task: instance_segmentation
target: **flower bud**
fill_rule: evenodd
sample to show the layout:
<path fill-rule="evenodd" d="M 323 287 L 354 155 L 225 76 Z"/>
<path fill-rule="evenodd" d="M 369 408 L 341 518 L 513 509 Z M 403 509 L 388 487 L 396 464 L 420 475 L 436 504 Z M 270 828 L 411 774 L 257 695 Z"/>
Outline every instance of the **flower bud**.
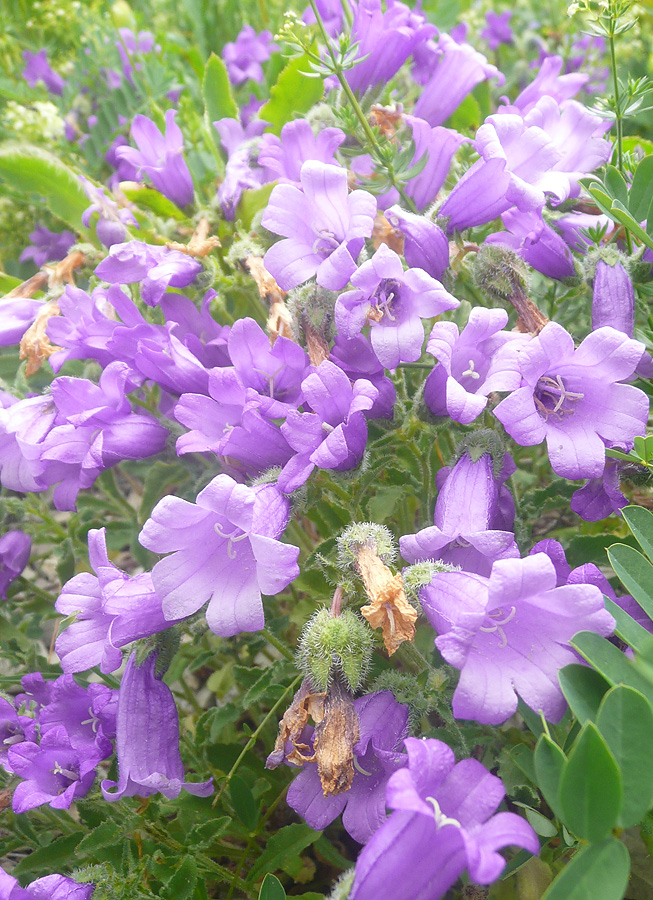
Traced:
<path fill-rule="evenodd" d="M 321 609 L 309 620 L 300 639 L 297 657 L 298 667 L 310 680 L 315 690 L 326 691 L 331 683 L 334 673 L 338 674 L 352 693 L 362 686 L 370 664 L 373 643 L 371 632 L 360 617 L 351 610 L 344 610 L 341 615 L 333 617 L 327 609 Z"/>

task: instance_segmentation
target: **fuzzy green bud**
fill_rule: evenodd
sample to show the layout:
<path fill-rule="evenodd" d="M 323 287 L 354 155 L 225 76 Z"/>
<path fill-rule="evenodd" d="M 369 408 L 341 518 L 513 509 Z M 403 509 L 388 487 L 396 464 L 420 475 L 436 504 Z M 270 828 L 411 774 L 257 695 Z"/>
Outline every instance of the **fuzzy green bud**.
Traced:
<path fill-rule="evenodd" d="M 493 462 L 493 472 L 495 479 L 499 478 L 503 464 L 505 449 L 505 443 L 501 435 L 493 429 L 479 429 L 465 434 L 456 447 L 455 460 L 459 460 L 466 452 L 474 464 L 487 452 L 491 457 Z"/>
<path fill-rule="evenodd" d="M 286 304 L 292 319 L 292 325 L 297 342 L 306 347 L 310 336 L 316 336 L 320 338 L 327 344 L 332 341 L 335 336 L 335 323 L 334 312 L 335 304 L 338 294 L 323 288 L 314 283 L 308 283 L 290 291 L 286 300 Z"/>
<path fill-rule="evenodd" d="M 491 299 L 500 301 L 507 299 L 518 290 L 525 291 L 528 284 L 528 267 L 524 262 L 514 251 L 501 245 L 484 243 L 474 256 L 472 268 L 474 278 L 476 282 Z"/>
<path fill-rule="evenodd" d="M 375 549 L 377 556 L 386 564 L 391 563 L 397 554 L 393 537 L 389 529 L 382 525 L 366 522 L 368 523 L 354 523 L 346 528 L 337 538 L 338 554 L 338 564 L 344 569 L 352 568 L 357 570 L 358 554 L 361 547 L 370 546 Z"/>
<path fill-rule="evenodd" d="M 347 870 L 339 877 L 327 899 L 328 900 L 348 900 L 353 884 L 356 869 L 352 868 Z"/>
<path fill-rule="evenodd" d="M 306 625 L 299 642 L 297 657 L 298 668 L 311 680 L 314 689 L 325 692 L 330 685 L 334 672 L 340 676 L 352 694 L 362 686 L 370 664 L 373 646 L 373 636 L 368 626 L 357 614 L 350 610 L 344 610 L 340 616 L 333 617 L 328 609 L 322 609 L 315 614 Z"/>
<path fill-rule="evenodd" d="M 460 567 L 455 566 L 438 561 L 431 560 L 427 560 L 415 564 L 404 569 L 403 574 L 403 583 L 404 591 L 408 600 L 414 604 L 418 603 L 419 599 L 419 591 L 425 586 L 430 583 L 435 575 L 443 572 L 460 571 Z"/>
<path fill-rule="evenodd" d="M 628 273 L 629 267 L 628 259 L 614 244 L 609 244 L 591 248 L 587 252 L 583 260 L 582 267 L 583 276 L 584 280 L 591 284 L 595 277 L 596 268 L 599 261 L 602 261 L 611 267 L 621 264 Z"/>

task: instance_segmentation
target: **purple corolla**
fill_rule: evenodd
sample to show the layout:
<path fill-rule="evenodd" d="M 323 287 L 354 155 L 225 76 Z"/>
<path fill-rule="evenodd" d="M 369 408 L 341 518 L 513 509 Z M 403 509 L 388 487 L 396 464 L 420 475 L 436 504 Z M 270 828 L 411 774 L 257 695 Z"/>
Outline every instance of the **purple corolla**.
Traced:
<path fill-rule="evenodd" d="M 266 126 L 266 122 L 255 118 L 244 127 L 237 119 L 226 117 L 213 123 L 219 134 L 222 145 L 228 156 L 224 179 L 220 185 L 217 196 L 226 219 L 233 220 L 236 214 L 236 209 L 244 190 L 258 188 L 275 176 L 257 164 L 259 138 Z"/>
<path fill-rule="evenodd" d="M 424 330 L 421 319 L 437 316 L 446 310 L 455 309 L 460 303 L 441 284 L 421 269 L 415 268 L 404 271 L 401 258 L 385 244 L 381 244 L 371 259 L 363 264 L 350 278 L 354 289 L 341 294 L 335 305 L 335 320 L 339 332 L 348 338 L 354 337 L 366 325 L 371 325 L 370 338 L 376 355 L 385 368 L 393 369 L 401 362 L 413 362 L 420 358 L 424 337 Z"/>
<path fill-rule="evenodd" d="M 264 616 L 261 593 L 272 595 L 284 589 L 300 573 L 297 564 L 298 548 L 278 541 L 288 522 L 290 503 L 273 484 L 246 487 L 223 474 L 213 479 L 199 494 L 195 504 L 172 496 L 164 497 L 154 508 L 139 537 L 141 544 L 154 552 L 171 554 L 154 566 L 152 577 L 155 589 L 162 600 L 164 614 L 171 619 L 191 615 L 208 601 L 207 622 L 214 632 L 222 636 L 232 636 L 244 631 L 256 631 L 264 626 Z"/>
<path fill-rule="evenodd" d="M 170 799 L 178 797 L 182 788 L 195 796 L 208 797 L 213 791 L 212 779 L 201 783 L 193 783 L 184 781 L 184 768 L 179 749 L 179 718 L 173 695 L 156 671 L 157 653 L 152 653 L 139 665 L 132 653 L 122 676 L 118 699 L 116 749 L 120 779 L 117 783 L 106 779 L 100 784 L 105 801 L 114 801 L 136 795 L 146 797 L 159 792 Z"/>
<path fill-rule="evenodd" d="M 263 227 L 284 238 L 269 249 L 264 258 L 264 265 L 284 290 L 288 290 L 306 281 L 315 275 L 319 285 L 331 290 L 340 290 L 345 286 L 356 269 L 356 261 L 366 238 L 371 237 L 376 211 L 376 199 L 362 189 L 348 193 L 347 169 L 308 160 L 302 167 L 300 177 L 302 189 L 290 184 L 280 184 L 274 188 L 262 219 Z"/>
<path fill-rule="evenodd" d="M 569 643 L 575 634 L 585 629 L 607 637 L 615 628 L 614 618 L 605 610 L 601 591 L 593 584 L 577 584 L 558 587 L 556 569 L 547 554 L 538 553 L 523 559 L 506 559 L 495 562 L 489 578 L 463 572 L 436 573 L 429 585 L 421 589 L 420 598 L 424 612 L 438 634 L 435 643 L 446 661 L 460 670 L 460 678 L 453 697 L 453 713 L 457 717 L 494 725 L 504 722 L 517 710 L 518 694 L 530 708 L 545 715 L 550 721 L 557 722 L 564 714 L 566 703 L 557 679 L 558 670 L 578 659 Z"/>
<path fill-rule="evenodd" d="M 405 189 L 407 195 L 411 197 L 419 210 L 423 210 L 432 203 L 446 180 L 454 154 L 462 144 L 469 140 L 454 130 L 437 125 L 433 126 L 417 116 L 405 116 L 404 119 L 411 129 L 416 151 L 412 161 L 413 166 L 425 158 L 425 164 L 419 173 L 407 181 Z"/>
<path fill-rule="evenodd" d="M 230 42 L 225 44 L 222 55 L 227 68 L 229 79 L 233 85 L 237 86 L 250 79 L 260 83 L 263 79 L 263 72 L 261 64 L 269 59 L 274 49 L 274 45 L 271 34 L 268 30 L 258 33 L 249 25 L 245 25 L 238 35 L 235 42 Z"/>
<path fill-rule="evenodd" d="M 466 868 L 473 882 L 485 885 L 496 881 L 507 862 L 498 851 L 510 845 L 521 847 L 536 855 L 539 851 L 539 841 L 531 826 L 518 815 L 508 812 L 494 814 L 505 795 L 504 784 L 478 761 L 469 758 L 456 764 L 453 751 L 440 740 L 407 738 L 408 765 L 393 774 L 388 783 L 386 795 L 387 806 L 394 810 L 387 821 L 376 831 L 359 856 L 349 900 L 376 900 L 387 895 L 390 884 L 394 900 L 437 900 L 445 895 Z"/>
<path fill-rule="evenodd" d="M 91 204 L 84 212 L 81 217 L 83 225 L 88 228 L 93 214 L 98 212 L 98 219 L 95 225 L 96 233 L 98 238 L 104 246 L 108 247 L 125 241 L 127 235 L 126 226 L 139 227 L 135 217 L 127 207 L 120 208 L 117 203 L 106 195 L 103 188 L 95 185 L 80 174 L 79 178 Z"/>
<path fill-rule="evenodd" d="M 647 396 L 635 387 L 620 382 L 632 375 L 642 356 L 644 345 L 609 327 L 602 327 L 591 333 L 576 350 L 572 337 L 558 323 L 548 323 L 539 335 L 517 350 L 517 358 L 523 384 L 495 407 L 494 413 L 512 438 L 523 446 L 535 445 L 546 439 L 550 462 L 555 473 L 568 479 L 595 478 L 602 475 L 605 463 L 605 442 L 627 442 L 644 433 L 648 417 L 649 405 Z"/>
<path fill-rule="evenodd" d="M 109 254 L 96 268 L 95 273 L 97 277 L 110 284 L 118 284 L 123 285 L 141 281 L 141 297 L 147 305 L 154 306 L 158 304 L 169 286 L 177 288 L 188 286 L 202 270 L 202 264 L 188 255 L 176 250 L 137 241 L 129 241 L 111 246 Z"/>
<path fill-rule="evenodd" d="M 39 225 L 28 235 L 33 244 L 24 249 L 19 258 L 19 262 L 24 262 L 31 258 L 37 267 L 41 267 L 44 263 L 61 260 L 65 258 L 70 248 L 75 242 L 76 238 L 73 232 L 66 230 L 59 233 L 53 232 L 45 226 Z"/>
<path fill-rule="evenodd" d="M 503 330 L 508 322 L 508 315 L 504 310 L 476 307 L 471 310 L 468 322 L 460 334 L 454 322 L 439 322 L 434 325 L 427 346 L 427 351 L 439 361 L 426 380 L 423 398 L 433 415 L 449 415 L 454 421 L 467 425 L 476 419 L 486 407 L 488 395 L 494 391 L 514 390 L 520 386 L 520 375 L 514 350 L 529 339 Z"/>
<path fill-rule="evenodd" d="M 481 31 L 481 37 L 487 41 L 488 46 L 491 50 L 495 50 L 502 44 L 513 44 L 513 34 L 512 29 L 509 23 L 512 15 L 512 10 L 507 10 L 500 15 L 490 10 L 486 12 L 486 19 L 487 27 Z"/>
<path fill-rule="evenodd" d="M 305 483 L 315 467 L 343 471 L 355 468 L 362 459 L 367 441 L 367 427 L 365 412 L 370 410 L 378 396 L 378 389 L 369 381 L 361 378 L 352 385 L 347 375 L 329 360 L 325 360 L 302 383 L 303 396 L 313 412 L 288 411 L 286 421 L 281 427 L 282 434 L 295 453 L 283 469 L 278 480 L 279 489 L 289 494 Z"/>
<path fill-rule="evenodd" d="M 424 216 L 419 216 L 406 211 L 398 206 L 394 206 L 385 211 L 386 218 L 395 231 L 399 231 L 404 237 L 404 257 L 409 267 L 422 269 L 436 280 L 441 281 L 445 271 L 449 266 L 449 242 L 443 231 L 433 222 Z"/>
<path fill-rule="evenodd" d="M 610 326 L 632 338 L 634 331 L 635 309 L 635 299 L 633 283 L 624 265 L 625 259 L 618 251 L 604 250 L 605 258 L 599 258 L 596 262 L 593 283 L 592 314 L 592 330 L 605 326 Z M 637 375 L 646 378 L 653 378 L 653 360 L 650 354 L 644 351 L 636 370 Z"/>
<path fill-rule="evenodd" d="M 83 672 L 98 665 L 103 673 L 114 672 L 122 663 L 122 647 L 131 642 L 165 630 L 176 622 L 164 619 L 161 602 L 153 587 L 151 573 L 145 573 L 129 576 L 114 565 L 108 558 L 105 529 L 91 529 L 88 534 L 89 560 L 95 575 L 86 572 L 76 575 L 65 584 L 55 604 L 58 614 L 75 619 L 57 637 L 55 647 L 65 673 Z"/>
<path fill-rule="evenodd" d="M 20 530 L 10 530 L 0 537 L 0 598 L 6 599 L 8 587 L 23 571 L 29 560 L 31 548 L 31 537 Z"/>
<path fill-rule="evenodd" d="M 573 276 L 575 272 L 573 257 L 565 241 L 543 218 L 541 212 L 532 210 L 521 212 L 515 209 L 511 209 L 502 214 L 503 223 L 508 231 L 491 233 L 485 240 L 489 243 L 498 243 L 511 248 L 533 268 L 550 278 L 562 279 Z"/>
<path fill-rule="evenodd" d="M 322 830 L 340 814 L 346 831 L 359 843 L 365 843 L 385 820 L 385 788 L 390 775 L 405 764 L 406 756 L 400 749 L 408 729 L 408 707 L 397 702 L 390 690 L 368 694 L 354 701 L 353 705 L 359 720 L 360 738 L 354 746 L 355 772 L 350 790 L 324 798 L 316 764 L 306 764 L 290 786 L 287 797 L 288 805 L 304 818 L 313 829 Z M 307 745 L 312 746 L 312 729 L 307 729 L 303 736 Z"/>
<path fill-rule="evenodd" d="M 131 128 L 131 135 L 138 148 L 118 147 L 115 152 L 117 158 L 125 161 L 137 169 L 138 173 L 144 172 L 150 179 L 157 190 L 181 208 L 192 202 L 194 189 L 190 172 L 183 156 L 183 135 L 175 121 L 176 110 L 168 110 L 165 115 L 165 130 L 163 134 L 153 121 L 142 115 L 135 116 Z"/>
<path fill-rule="evenodd" d="M 37 879 L 24 888 L 20 886 L 18 880 L 0 868 L 0 900 L 90 900 L 95 889 L 95 885 L 91 883 L 79 883 L 70 878 L 56 874 L 48 875 Z"/>
<path fill-rule="evenodd" d="M 499 472 L 495 472 L 495 464 L 490 452 L 482 453 L 476 460 L 466 451 L 448 473 L 445 481 L 441 484 L 434 512 L 434 524 L 413 535 L 406 535 L 400 538 L 401 555 L 410 563 L 431 559 L 462 567 L 465 571 L 488 575 L 495 560 L 520 556 L 513 533 L 506 528 L 508 507 L 503 482 L 516 470 L 511 457 L 506 453 Z"/>
<path fill-rule="evenodd" d="M 578 73 L 560 75 L 564 63 L 562 57 L 554 55 L 545 58 L 536 77 L 517 97 L 512 106 L 506 107 L 510 111 L 524 115 L 533 108 L 542 97 L 547 96 L 552 98 L 559 104 L 573 97 L 578 93 L 588 80 L 589 75 Z"/>
<path fill-rule="evenodd" d="M 57 95 L 62 95 L 66 83 L 62 77 L 52 69 L 48 61 L 46 49 L 41 49 L 38 53 L 34 54 L 27 50 L 23 50 L 23 59 L 26 64 L 22 74 L 30 87 L 35 87 L 39 81 L 43 82 L 50 93 Z"/>
<path fill-rule="evenodd" d="M 258 165 L 266 170 L 272 180 L 283 182 L 300 183 L 301 169 L 304 162 L 312 160 L 336 166 L 335 152 L 345 139 L 345 133 L 338 128 L 325 128 L 315 135 L 309 122 L 303 119 L 297 119 L 283 125 L 280 137 L 270 133 L 263 134 L 258 155 Z"/>

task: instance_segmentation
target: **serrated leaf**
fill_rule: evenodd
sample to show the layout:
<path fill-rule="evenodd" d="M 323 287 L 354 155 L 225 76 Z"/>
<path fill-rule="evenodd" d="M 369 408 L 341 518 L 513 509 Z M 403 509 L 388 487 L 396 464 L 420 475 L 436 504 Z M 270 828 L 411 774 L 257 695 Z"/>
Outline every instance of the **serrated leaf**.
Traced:
<path fill-rule="evenodd" d="M 43 198 L 47 206 L 53 214 L 94 244 L 98 243 L 94 232 L 84 227 L 81 220 L 82 215 L 90 203 L 79 179 L 75 173 L 55 156 L 42 148 L 26 144 L 11 143 L 0 146 L 0 175 L 10 183 L 13 188 L 28 194 L 35 194 Z"/>
<path fill-rule="evenodd" d="M 649 510 L 643 507 L 635 506 L 627 506 L 622 511 L 623 518 L 627 523 L 632 533 L 648 558 L 653 561 L 653 513 Z"/>
<path fill-rule="evenodd" d="M 558 679 L 565 698 L 579 722 L 583 724 L 588 720 L 595 721 L 601 701 L 612 685 L 596 670 L 579 664 L 570 664 L 561 669 L 558 673 Z"/>
<path fill-rule="evenodd" d="M 612 838 L 605 841 L 585 847 L 572 858 L 548 889 L 540 900 L 622 900 L 628 880 L 630 865 L 629 853 L 624 844 Z"/>
<path fill-rule="evenodd" d="M 559 746 L 546 734 L 542 734 L 538 740 L 533 759 L 537 783 L 547 803 L 556 816 L 560 819 L 564 818 L 562 812 L 562 805 L 560 801 L 560 787 L 566 762 L 565 755 Z"/>
<path fill-rule="evenodd" d="M 270 838 L 264 851 L 255 864 L 250 876 L 253 880 L 266 871 L 275 871 L 281 868 L 287 861 L 297 856 L 321 836 L 321 832 L 315 831 L 305 824 L 291 824 L 281 829 Z"/>
<path fill-rule="evenodd" d="M 578 837 L 591 842 L 598 842 L 606 838 L 618 821 L 622 802 L 622 783 L 619 767 L 607 744 L 594 723 L 588 721 L 583 727 L 573 746 L 562 774 L 560 786 L 560 802 L 565 823 Z"/>
<path fill-rule="evenodd" d="M 105 821 L 92 829 L 78 844 L 76 850 L 76 855 L 85 854 L 93 854 L 99 849 L 105 848 L 110 844 L 122 842 L 123 836 L 123 829 L 118 824 L 112 821 Z"/>
<path fill-rule="evenodd" d="M 286 893 L 284 888 L 278 878 L 269 872 L 263 880 L 259 894 L 259 900 L 286 900 Z"/>
<path fill-rule="evenodd" d="M 653 744 L 653 710 L 650 704 L 640 692 L 625 686 L 611 688 L 602 701 L 597 720 L 597 726 L 616 761 L 621 773 L 623 793 L 622 805 L 618 823 L 621 827 L 628 828 L 637 824 L 641 821 L 653 803 L 653 770 L 650 759 L 650 749 Z"/>
<path fill-rule="evenodd" d="M 213 123 L 223 118 L 239 118 L 238 108 L 233 96 L 226 66 L 222 59 L 212 52 L 205 66 L 202 88 L 205 110 L 206 122 L 212 133 L 217 145 L 221 147 L 218 131 L 213 127 Z"/>
<path fill-rule="evenodd" d="M 76 849 L 84 833 L 80 832 L 58 838 L 44 846 L 39 848 L 21 860 L 11 871 L 15 876 L 40 874 L 44 872 L 49 873 L 55 871 L 72 867 Z"/>
<path fill-rule="evenodd" d="M 640 161 L 633 177 L 628 203 L 629 212 L 639 223 L 647 218 L 653 199 L 653 155 L 649 155 Z"/>
<path fill-rule="evenodd" d="M 172 877 L 164 886 L 159 895 L 164 900 L 189 900 L 194 892 L 197 881 L 197 865 L 193 856 L 188 855 L 183 858 L 180 866 Z"/>
<path fill-rule="evenodd" d="M 613 544 L 608 551 L 608 556 L 611 565 L 617 575 L 630 594 L 649 617 L 653 619 L 653 565 L 638 551 L 624 544 Z"/>
<path fill-rule="evenodd" d="M 289 62 L 280 73 L 276 83 L 270 90 L 270 99 L 259 112 L 259 118 L 270 123 L 268 130 L 275 134 L 280 134 L 283 125 L 292 120 L 301 116 L 322 99 L 324 92 L 324 82 L 320 79 L 306 78 L 309 60 L 305 55 Z"/>
<path fill-rule="evenodd" d="M 155 505 L 165 494 L 173 492 L 178 494 L 180 486 L 187 482 L 189 477 L 187 469 L 178 461 L 168 462 L 161 460 L 156 460 L 149 467 L 144 481 L 141 502 L 138 514 L 139 521 L 142 525 L 150 515 Z"/>

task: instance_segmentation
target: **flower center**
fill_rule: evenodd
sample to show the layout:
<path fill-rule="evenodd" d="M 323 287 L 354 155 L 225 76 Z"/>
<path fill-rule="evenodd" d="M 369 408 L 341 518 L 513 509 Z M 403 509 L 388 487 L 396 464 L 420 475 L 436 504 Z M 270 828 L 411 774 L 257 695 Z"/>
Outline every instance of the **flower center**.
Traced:
<path fill-rule="evenodd" d="M 438 829 L 447 825 L 452 825 L 461 829 L 461 824 L 458 820 L 446 816 L 441 809 L 439 803 L 435 798 L 429 796 L 425 798 L 426 802 L 432 804 L 434 812 L 434 819 L 436 826 Z"/>
<path fill-rule="evenodd" d="M 329 255 L 337 249 L 340 245 L 341 241 L 336 237 L 334 233 L 326 229 L 317 230 L 317 237 L 313 245 L 313 252 L 326 255 Z"/>
<path fill-rule="evenodd" d="M 396 312 L 396 305 L 399 301 L 399 292 L 400 286 L 398 282 L 393 280 L 382 280 L 371 299 L 371 307 L 367 318 L 375 322 L 379 322 L 386 317 L 391 321 L 396 321 L 397 317 Z"/>
<path fill-rule="evenodd" d="M 575 410 L 574 405 L 585 397 L 583 393 L 568 390 L 560 374 L 555 376 L 544 376 L 538 380 L 534 394 L 534 400 L 539 414 L 546 421 L 552 416 L 561 421 L 564 416 L 573 414 Z"/>
<path fill-rule="evenodd" d="M 228 541 L 227 548 L 227 554 L 230 559 L 236 559 L 236 552 L 233 545 L 249 537 L 249 534 L 236 526 L 232 532 L 223 532 L 218 523 L 214 523 L 214 529 L 217 534 Z"/>
<path fill-rule="evenodd" d="M 71 769 L 65 768 L 55 761 L 54 765 L 51 771 L 56 776 L 63 776 L 58 780 L 59 794 L 63 793 L 71 784 L 79 780 L 79 773 Z"/>
<path fill-rule="evenodd" d="M 507 624 L 514 618 L 516 611 L 515 606 L 511 606 L 508 613 L 504 615 L 503 608 L 496 609 L 486 615 L 486 620 L 491 620 L 490 624 L 480 626 L 480 631 L 487 633 L 497 633 L 500 640 L 499 646 L 504 648 L 507 644 L 507 639 L 502 627 Z"/>

